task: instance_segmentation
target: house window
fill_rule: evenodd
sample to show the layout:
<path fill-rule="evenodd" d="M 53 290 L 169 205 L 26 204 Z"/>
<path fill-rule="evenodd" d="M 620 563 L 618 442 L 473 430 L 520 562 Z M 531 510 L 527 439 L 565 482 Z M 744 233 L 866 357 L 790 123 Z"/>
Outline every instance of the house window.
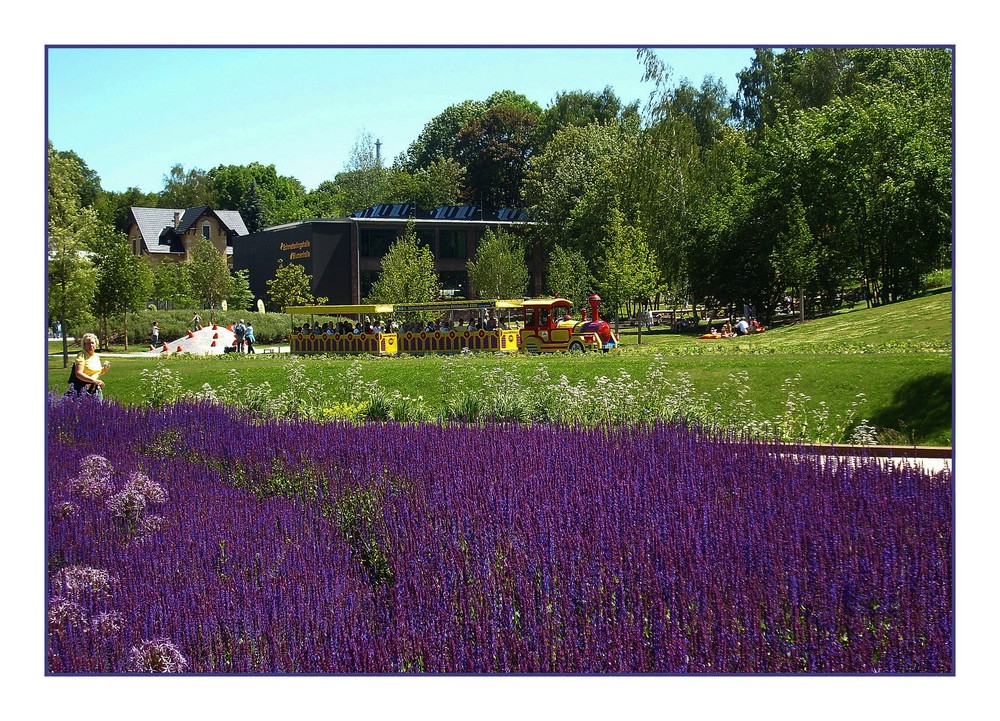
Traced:
<path fill-rule="evenodd" d="M 211 240 L 211 226 L 209 222 L 204 222 L 201 228 L 202 233 L 202 237 L 207 240 Z"/>
<path fill-rule="evenodd" d="M 440 259 L 463 259 L 467 258 L 467 247 L 466 234 L 464 230 L 440 230 L 439 235 Z"/>
<path fill-rule="evenodd" d="M 469 298 L 468 289 L 468 273 L 465 271 L 440 271 L 439 276 L 441 283 L 441 295 L 444 299 L 449 300 L 465 299 Z"/>
<path fill-rule="evenodd" d="M 360 270 L 360 297 L 364 299 L 368 298 L 374 285 L 378 280 L 381 274 L 379 270 Z"/>
<path fill-rule="evenodd" d="M 418 247 L 425 247 L 429 249 L 433 252 L 433 244 L 435 235 L 435 231 L 432 229 L 416 229 L 416 236 Z"/>
<path fill-rule="evenodd" d="M 359 228 L 359 252 L 361 257 L 374 258 L 382 258 L 387 252 L 392 243 L 396 239 L 397 231 L 395 228 Z"/>

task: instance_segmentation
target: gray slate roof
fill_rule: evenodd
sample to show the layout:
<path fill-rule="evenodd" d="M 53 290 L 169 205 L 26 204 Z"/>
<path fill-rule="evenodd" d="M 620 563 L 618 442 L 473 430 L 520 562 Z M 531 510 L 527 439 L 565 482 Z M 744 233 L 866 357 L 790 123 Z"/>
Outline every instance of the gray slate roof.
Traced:
<path fill-rule="evenodd" d="M 183 234 L 200 218 L 206 214 L 214 214 L 223 225 L 238 235 L 249 235 L 248 231 L 239 212 L 230 210 L 213 210 L 209 205 L 186 209 L 172 209 L 131 207 L 131 211 L 147 249 L 151 253 L 184 252 L 179 240 L 179 234 Z M 178 228 L 174 229 L 174 213 L 180 213 Z M 227 254 L 232 253 L 232 246 L 227 243 Z"/>

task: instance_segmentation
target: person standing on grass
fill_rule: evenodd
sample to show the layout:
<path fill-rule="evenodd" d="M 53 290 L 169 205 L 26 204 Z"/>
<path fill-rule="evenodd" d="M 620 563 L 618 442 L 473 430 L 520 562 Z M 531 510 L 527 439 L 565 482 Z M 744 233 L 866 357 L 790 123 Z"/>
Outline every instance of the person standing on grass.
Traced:
<path fill-rule="evenodd" d="M 98 340 L 94 333 L 87 333 L 82 338 L 82 351 L 75 360 L 69 381 L 72 385 L 72 394 L 79 395 L 86 393 L 92 395 L 96 395 L 99 399 L 103 398 L 103 392 L 104 382 L 101 377 L 109 370 L 110 362 L 102 362 L 96 351 Z"/>
<path fill-rule="evenodd" d="M 246 332 L 245 320 L 241 319 L 234 328 L 235 338 L 238 352 L 242 353 L 244 350 L 243 346 Z"/>
<path fill-rule="evenodd" d="M 245 333 L 245 340 L 248 354 L 255 354 L 254 346 L 255 338 L 252 322 L 246 324 Z"/>
<path fill-rule="evenodd" d="M 155 349 L 159 344 L 159 329 L 158 325 L 156 321 L 154 321 L 152 326 L 151 335 L 151 344 Z"/>

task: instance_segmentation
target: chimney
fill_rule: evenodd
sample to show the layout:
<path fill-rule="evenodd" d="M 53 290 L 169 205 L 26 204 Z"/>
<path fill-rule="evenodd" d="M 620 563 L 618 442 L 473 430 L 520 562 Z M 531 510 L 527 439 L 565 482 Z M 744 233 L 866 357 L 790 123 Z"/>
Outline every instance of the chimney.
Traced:
<path fill-rule="evenodd" d="M 173 215 L 173 224 L 175 228 L 178 227 L 181 214 L 179 211 L 175 211 Z"/>
<path fill-rule="evenodd" d="M 591 309 L 591 321 L 599 321 L 600 317 L 599 310 L 601 299 L 599 295 L 594 294 L 589 297 L 588 301 Z"/>

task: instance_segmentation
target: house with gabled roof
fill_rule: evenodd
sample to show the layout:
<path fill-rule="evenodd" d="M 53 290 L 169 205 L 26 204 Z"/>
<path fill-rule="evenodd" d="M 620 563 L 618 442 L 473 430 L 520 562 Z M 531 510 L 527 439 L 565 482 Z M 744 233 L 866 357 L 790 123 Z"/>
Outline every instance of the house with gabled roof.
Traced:
<path fill-rule="evenodd" d="M 228 266 L 232 267 L 233 237 L 249 235 L 248 230 L 239 212 L 231 210 L 215 210 L 208 206 L 199 206 L 194 208 L 174 209 L 131 207 L 128 222 L 127 235 L 134 254 L 145 257 L 154 265 L 165 260 L 176 261 L 190 260 L 190 252 L 197 240 L 204 238 L 210 240 L 219 252 L 226 257 Z"/>

